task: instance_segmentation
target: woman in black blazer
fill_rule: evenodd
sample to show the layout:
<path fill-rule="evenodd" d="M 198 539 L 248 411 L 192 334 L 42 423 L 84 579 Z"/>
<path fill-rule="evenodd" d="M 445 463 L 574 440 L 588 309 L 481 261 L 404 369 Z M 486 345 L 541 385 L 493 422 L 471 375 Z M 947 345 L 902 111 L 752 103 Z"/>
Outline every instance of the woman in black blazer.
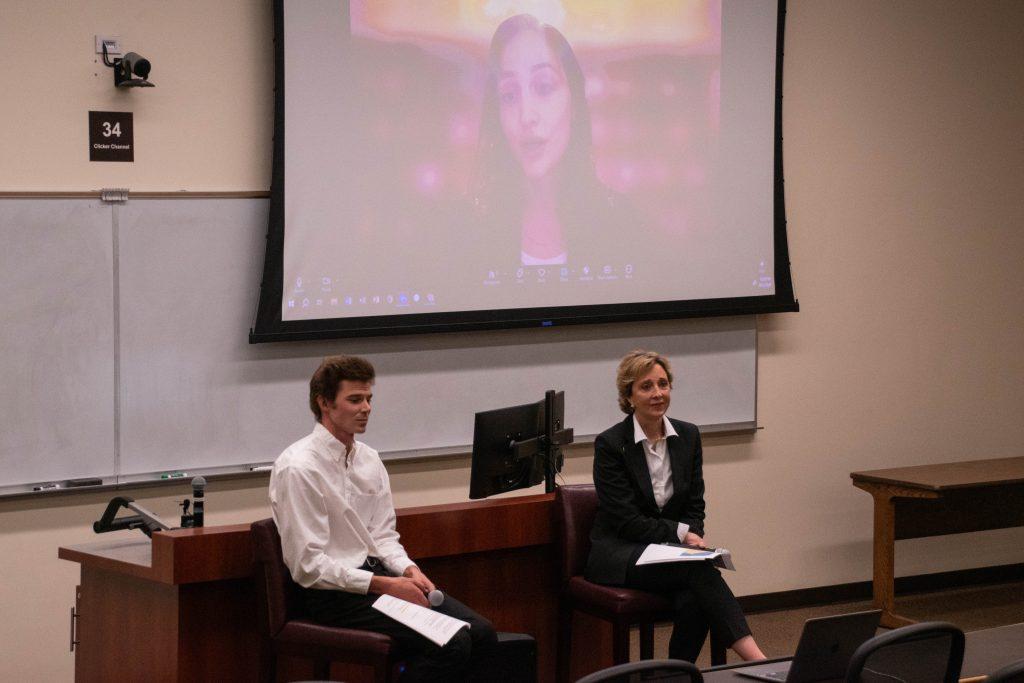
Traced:
<path fill-rule="evenodd" d="M 627 415 L 625 420 L 602 433 L 595 441 L 594 480 L 600 504 L 591 534 L 592 546 L 585 573 L 588 580 L 601 584 L 623 586 L 671 595 L 676 609 L 673 632 L 669 644 L 669 657 L 695 662 L 710 627 L 724 638 L 743 660 L 764 659 L 736 600 L 717 568 L 707 561 L 635 566 L 644 548 L 651 543 L 683 543 L 703 547 L 705 509 L 700 432 L 695 425 L 667 418 L 673 380 L 668 360 L 654 352 L 636 350 L 621 359 L 617 375 L 619 406 Z"/>

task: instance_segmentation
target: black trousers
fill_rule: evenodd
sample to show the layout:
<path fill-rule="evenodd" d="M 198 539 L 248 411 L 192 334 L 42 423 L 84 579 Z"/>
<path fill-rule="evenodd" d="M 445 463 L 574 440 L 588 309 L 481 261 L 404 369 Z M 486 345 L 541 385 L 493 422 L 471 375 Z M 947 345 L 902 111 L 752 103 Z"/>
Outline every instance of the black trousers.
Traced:
<path fill-rule="evenodd" d="M 441 606 L 432 609 L 472 624 L 470 628 L 459 630 L 443 648 L 373 608 L 372 604 L 379 596 L 375 594 L 358 594 L 341 591 L 304 588 L 303 595 L 308 615 L 312 620 L 325 625 L 374 631 L 388 635 L 396 641 L 399 657 L 405 660 L 405 669 L 401 680 L 414 682 L 443 680 L 456 681 L 467 680 L 471 665 L 481 666 L 486 659 L 492 656 L 496 643 L 496 632 L 489 621 L 447 594 Z M 380 575 L 387 574 L 378 563 L 374 568 L 364 564 L 363 568 Z"/>
<path fill-rule="evenodd" d="M 637 552 L 627 573 L 625 586 L 671 596 L 674 608 L 673 629 L 669 644 L 669 657 L 695 662 L 710 629 L 730 645 L 751 633 L 738 602 L 717 568 L 710 561 L 664 563 L 636 566 L 635 561 L 640 556 Z"/>

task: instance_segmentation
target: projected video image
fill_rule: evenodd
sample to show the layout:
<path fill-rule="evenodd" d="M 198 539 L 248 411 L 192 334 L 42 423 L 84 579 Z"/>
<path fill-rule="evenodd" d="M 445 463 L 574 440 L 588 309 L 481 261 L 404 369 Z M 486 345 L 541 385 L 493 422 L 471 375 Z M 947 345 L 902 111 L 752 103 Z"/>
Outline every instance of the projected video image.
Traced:
<path fill-rule="evenodd" d="M 765 85 L 766 138 L 758 149 L 733 140 L 722 107 L 734 106 L 723 73 L 723 16 L 719 0 L 646 3 L 567 1 L 409 2 L 402 0 L 342 3 L 309 0 L 285 4 L 285 235 L 282 316 L 284 320 L 747 296 L 772 293 L 770 82 Z M 752 166 L 738 182 L 729 171 L 738 158 Z"/>

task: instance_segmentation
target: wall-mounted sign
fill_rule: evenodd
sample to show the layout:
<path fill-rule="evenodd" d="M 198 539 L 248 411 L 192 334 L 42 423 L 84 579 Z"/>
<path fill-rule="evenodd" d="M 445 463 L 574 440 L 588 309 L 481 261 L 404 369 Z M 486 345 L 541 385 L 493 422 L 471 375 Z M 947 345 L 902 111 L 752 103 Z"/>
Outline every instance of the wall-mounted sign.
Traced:
<path fill-rule="evenodd" d="M 105 112 L 89 111 L 89 161 L 106 161 L 129 162 L 134 162 L 133 117 L 132 112 Z"/>

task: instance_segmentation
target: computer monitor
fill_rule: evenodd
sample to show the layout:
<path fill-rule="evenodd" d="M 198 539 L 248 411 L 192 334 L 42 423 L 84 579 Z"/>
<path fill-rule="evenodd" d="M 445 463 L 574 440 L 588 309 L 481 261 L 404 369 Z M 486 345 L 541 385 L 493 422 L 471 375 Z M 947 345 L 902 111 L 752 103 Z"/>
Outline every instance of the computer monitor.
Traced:
<path fill-rule="evenodd" d="M 531 487 L 544 481 L 546 491 L 553 492 L 555 474 L 562 469 L 561 447 L 573 442 L 573 430 L 564 428 L 564 392 L 548 390 L 543 401 L 476 413 L 475 420 L 471 470 L 470 499 L 478 499 L 505 492 Z"/>

